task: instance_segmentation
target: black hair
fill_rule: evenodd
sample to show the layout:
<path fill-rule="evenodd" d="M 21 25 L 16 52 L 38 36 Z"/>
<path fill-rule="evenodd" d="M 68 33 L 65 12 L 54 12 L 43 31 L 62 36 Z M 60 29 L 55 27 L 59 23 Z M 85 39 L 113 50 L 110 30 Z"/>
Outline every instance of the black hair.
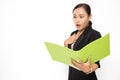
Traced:
<path fill-rule="evenodd" d="M 81 3 L 77 5 L 76 5 L 73 10 L 72 12 L 74 12 L 75 9 L 82 7 L 84 8 L 88 15 L 89 17 L 91 14 L 91 9 L 89 5 L 85 3 Z"/>

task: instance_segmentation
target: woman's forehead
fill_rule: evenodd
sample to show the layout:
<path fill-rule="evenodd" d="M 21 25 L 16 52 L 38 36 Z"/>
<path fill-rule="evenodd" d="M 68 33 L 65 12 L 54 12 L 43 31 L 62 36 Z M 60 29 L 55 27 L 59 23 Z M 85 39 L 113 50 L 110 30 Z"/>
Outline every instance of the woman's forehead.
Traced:
<path fill-rule="evenodd" d="M 87 14 L 84 8 L 82 7 L 78 7 L 80 8 L 75 9 L 73 13 L 73 15 L 80 14 L 78 15 L 83 15 Z"/>

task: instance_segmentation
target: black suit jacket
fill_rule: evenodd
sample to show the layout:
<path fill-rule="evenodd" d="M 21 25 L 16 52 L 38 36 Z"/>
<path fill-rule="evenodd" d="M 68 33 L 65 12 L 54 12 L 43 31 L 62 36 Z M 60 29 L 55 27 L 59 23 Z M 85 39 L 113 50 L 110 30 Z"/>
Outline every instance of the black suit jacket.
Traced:
<path fill-rule="evenodd" d="M 88 27 L 86 27 L 85 31 L 80 35 L 73 47 L 73 50 L 77 51 L 78 50 L 79 50 L 91 42 L 101 37 L 101 34 L 97 31 L 93 29 L 92 29 L 91 25 L 93 24 L 90 22 Z M 79 71 L 72 67 L 69 67 L 69 75 L 68 80 L 97 80 L 97 78 L 95 72 L 93 72 L 89 74 L 88 75 L 81 71 Z M 76 34 L 78 30 L 74 31 L 71 33 L 71 35 Z M 97 67 L 100 67 L 99 61 L 95 63 L 99 66 Z M 70 43 L 68 47 L 69 47 L 70 49 L 71 45 Z"/>

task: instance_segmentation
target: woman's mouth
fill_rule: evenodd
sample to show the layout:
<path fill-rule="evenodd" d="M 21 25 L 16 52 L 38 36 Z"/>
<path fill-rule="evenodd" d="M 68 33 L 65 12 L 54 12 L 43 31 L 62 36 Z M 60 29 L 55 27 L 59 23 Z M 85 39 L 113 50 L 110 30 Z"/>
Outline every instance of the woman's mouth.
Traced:
<path fill-rule="evenodd" d="M 81 25 L 80 24 L 76 24 L 76 26 L 78 29 Z"/>

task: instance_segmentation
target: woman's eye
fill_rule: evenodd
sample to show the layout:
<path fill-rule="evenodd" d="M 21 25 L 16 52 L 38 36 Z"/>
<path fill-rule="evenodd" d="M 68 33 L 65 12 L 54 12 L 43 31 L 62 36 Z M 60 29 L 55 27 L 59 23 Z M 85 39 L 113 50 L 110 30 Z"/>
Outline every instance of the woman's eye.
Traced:
<path fill-rule="evenodd" d="M 85 16 L 80 16 L 80 18 L 83 18 Z"/>
<path fill-rule="evenodd" d="M 76 18 L 76 16 L 73 16 L 73 18 Z"/>

